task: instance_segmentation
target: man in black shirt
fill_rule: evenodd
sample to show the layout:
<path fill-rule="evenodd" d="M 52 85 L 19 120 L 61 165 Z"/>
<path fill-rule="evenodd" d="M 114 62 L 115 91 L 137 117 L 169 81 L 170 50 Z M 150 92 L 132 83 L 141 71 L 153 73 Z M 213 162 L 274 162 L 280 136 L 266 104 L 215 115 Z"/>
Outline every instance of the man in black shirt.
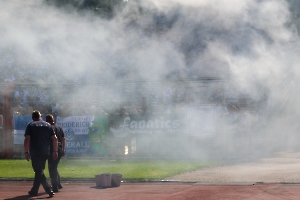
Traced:
<path fill-rule="evenodd" d="M 49 114 L 46 117 L 46 122 L 48 122 L 52 127 L 55 133 L 58 140 L 58 158 L 54 160 L 51 156 L 48 159 L 48 168 L 51 180 L 51 181 L 53 192 L 57 192 L 59 191 L 57 190 L 62 188 L 60 181 L 60 176 L 57 169 L 61 157 L 65 155 L 65 147 L 66 141 L 65 136 L 63 130 L 59 125 L 55 124 L 53 115 Z M 50 145 L 50 152 L 54 151 L 53 150 Z"/>
<path fill-rule="evenodd" d="M 31 157 L 32 167 L 35 173 L 35 175 L 32 189 L 27 193 L 32 196 L 37 196 L 40 184 L 42 184 L 43 188 L 49 195 L 49 197 L 53 197 L 54 194 L 47 182 L 47 180 L 44 174 L 45 165 L 48 158 L 50 154 L 50 143 L 52 138 L 52 147 L 54 150 L 51 157 L 55 160 L 58 156 L 58 152 L 57 150 L 58 146 L 57 142 L 57 138 L 50 124 L 42 120 L 42 117 L 39 111 L 36 110 L 32 112 L 32 119 L 33 121 L 28 124 L 25 131 L 24 147 L 26 160 L 28 161 Z"/>

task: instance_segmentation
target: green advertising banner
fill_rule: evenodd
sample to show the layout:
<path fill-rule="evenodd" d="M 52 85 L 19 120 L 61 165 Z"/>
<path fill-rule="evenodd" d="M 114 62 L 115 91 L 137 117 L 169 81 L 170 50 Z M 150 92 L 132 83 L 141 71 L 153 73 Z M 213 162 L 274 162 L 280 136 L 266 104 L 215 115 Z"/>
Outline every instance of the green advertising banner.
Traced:
<path fill-rule="evenodd" d="M 107 129 L 108 117 L 107 115 L 97 115 L 95 117 L 91 127 L 89 127 L 89 134 L 88 132 L 89 138 L 89 148 L 88 153 L 93 154 L 106 154 L 108 151 L 108 138 L 107 133 L 108 133 Z"/>

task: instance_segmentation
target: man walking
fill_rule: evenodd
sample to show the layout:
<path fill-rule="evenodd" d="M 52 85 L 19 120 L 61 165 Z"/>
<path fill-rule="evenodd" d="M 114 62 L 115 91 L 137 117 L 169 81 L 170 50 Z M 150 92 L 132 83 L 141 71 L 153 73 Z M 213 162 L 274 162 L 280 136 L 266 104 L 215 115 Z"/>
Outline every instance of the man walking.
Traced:
<path fill-rule="evenodd" d="M 63 130 L 59 125 L 55 124 L 53 115 L 49 114 L 46 117 L 46 122 L 48 122 L 52 127 L 56 135 L 58 142 L 58 158 L 56 159 L 54 159 L 50 156 L 49 155 L 48 162 L 48 168 L 51 180 L 51 181 L 53 192 L 57 192 L 59 191 L 57 190 L 62 188 L 62 186 L 60 182 L 60 176 L 57 169 L 61 157 L 65 155 L 65 147 L 66 141 L 65 136 Z M 54 151 L 53 150 L 52 146 L 50 146 L 50 152 Z"/>
<path fill-rule="evenodd" d="M 40 184 L 42 185 L 47 194 L 48 192 L 50 199 L 54 194 L 47 182 L 47 180 L 44 174 L 45 165 L 48 158 L 50 154 L 50 142 L 52 138 L 52 147 L 54 150 L 52 154 L 53 160 L 57 159 L 58 155 L 57 147 L 58 148 L 57 138 L 50 124 L 42 120 L 42 117 L 39 111 L 36 110 L 32 112 L 32 119 L 33 121 L 28 124 L 25 131 L 24 147 L 26 160 L 28 161 L 31 157 L 32 167 L 35 173 L 33 185 L 32 189 L 27 193 L 32 196 L 37 196 Z"/>

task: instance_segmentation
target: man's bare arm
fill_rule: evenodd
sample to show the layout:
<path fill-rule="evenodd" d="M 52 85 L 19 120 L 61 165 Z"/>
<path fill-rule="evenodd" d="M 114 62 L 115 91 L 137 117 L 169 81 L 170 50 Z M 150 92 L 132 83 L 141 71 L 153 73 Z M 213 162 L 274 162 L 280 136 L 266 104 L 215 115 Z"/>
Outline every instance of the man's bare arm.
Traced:
<path fill-rule="evenodd" d="M 24 141 L 24 147 L 25 157 L 28 162 L 30 157 L 29 151 L 30 141 L 30 136 L 28 135 L 26 135 Z"/>
<path fill-rule="evenodd" d="M 51 136 L 53 147 L 53 151 L 52 156 L 53 160 L 57 159 L 58 155 L 58 140 L 56 136 L 57 135 L 53 135 Z"/>

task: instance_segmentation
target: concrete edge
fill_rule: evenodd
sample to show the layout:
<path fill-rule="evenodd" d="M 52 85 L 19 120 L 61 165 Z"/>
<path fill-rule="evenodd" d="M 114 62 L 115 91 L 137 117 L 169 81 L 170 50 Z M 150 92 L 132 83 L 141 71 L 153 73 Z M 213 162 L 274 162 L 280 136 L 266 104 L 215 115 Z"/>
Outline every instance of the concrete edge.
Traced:
<path fill-rule="evenodd" d="M 273 184 L 292 185 L 300 185 L 300 182 L 207 182 L 191 181 L 171 180 L 126 180 L 126 179 L 121 181 L 122 184 L 131 183 L 131 184 L 136 183 L 172 183 L 187 184 L 212 186 L 250 186 L 262 184 Z M 85 179 L 62 179 L 63 182 L 72 182 L 77 183 L 75 182 L 84 183 L 95 183 L 95 179 L 93 178 L 89 178 Z M 24 182 L 29 181 L 33 181 L 33 178 L 0 178 L 0 181 L 22 181 Z"/>

